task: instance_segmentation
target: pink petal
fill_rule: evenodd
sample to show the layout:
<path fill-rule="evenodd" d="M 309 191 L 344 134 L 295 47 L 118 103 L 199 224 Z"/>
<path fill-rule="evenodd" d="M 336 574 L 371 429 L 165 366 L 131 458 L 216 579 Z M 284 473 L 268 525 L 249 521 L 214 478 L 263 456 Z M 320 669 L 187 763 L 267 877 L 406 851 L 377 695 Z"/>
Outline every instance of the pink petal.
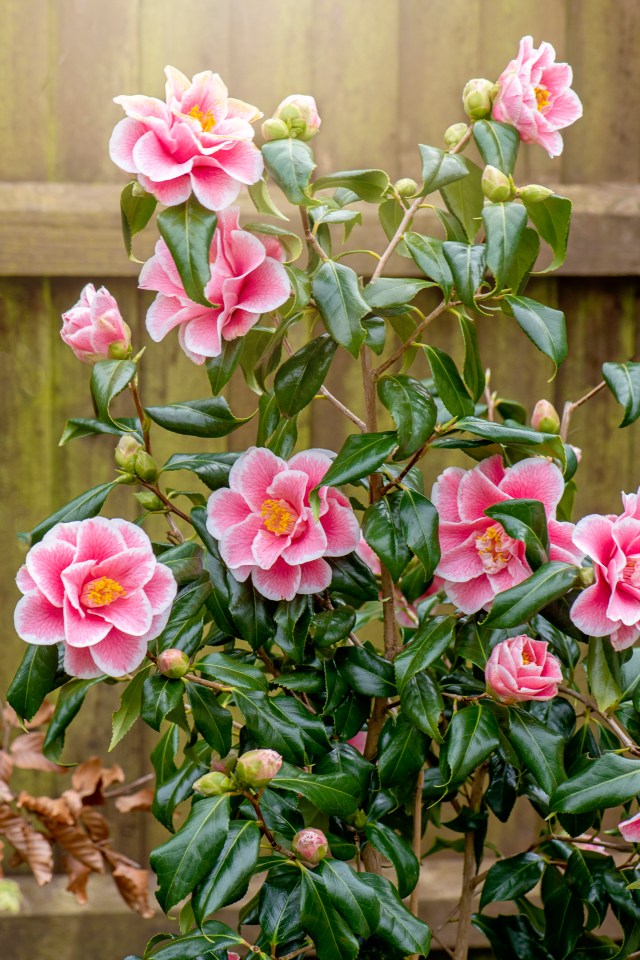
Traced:
<path fill-rule="evenodd" d="M 144 593 L 149 601 L 154 616 L 163 612 L 172 604 L 177 592 L 177 584 L 174 575 L 169 567 L 161 563 L 157 563 L 152 576 L 144 586 Z"/>
<path fill-rule="evenodd" d="M 221 314 L 220 330 L 222 339 L 230 341 L 246 335 L 247 332 L 259 322 L 260 318 L 260 314 L 247 311 L 242 309 L 235 308 L 225 315 Z M 227 318 L 222 320 L 223 315 Z"/>
<path fill-rule="evenodd" d="M 573 542 L 585 554 L 601 565 L 606 567 L 611 559 L 615 549 L 615 544 L 613 540 L 613 523 L 609 518 L 594 514 L 583 518 L 577 524 L 573 533 Z"/>
<path fill-rule="evenodd" d="M 227 488 L 223 488 L 213 492 L 209 498 L 207 509 L 208 516 L 207 521 L 207 529 L 212 536 L 219 540 L 227 528 L 246 520 L 251 511 L 242 495 Z"/>
<path fill-rule="evenodd" d="M 167 206 L 173 206 L 182 203 L 188 199 L 191 194 L 191 179 L 188 173 L 174 179 L 158 182 L 140 173 L 138 180 L 145 190 L 155 196 L 157 200 Z"/>
<path fill-rule="evenodd" d="M 640 813 L 638 813 L 630 818 L 619 823 L 618 827 L 623 838 L 627 841 L 633 843 L 640 842 Z"/>
<path fill-rule="evenodd" d="M 136 173 L 137 169 L 133 154 L 133 150 L 137 142 L 146 133 L 146 128 L 142 122 L 130 118 L 126 118 L 118 122 L 112 133 L 109 144 L 109 152 L 111 160 L 119 167 L 129 173 Z"/>
<path fill-rule="evenodd" d="M 26 569 L 31 579 L 49 601 L 57 607 L 62 607 L 65 589 L 62 579 L 62 573 L 73 561 L 76 549 L 70 544 L 61 540 L 54 539 L 37 543 L 28 553 L 25 562 Z"/>
<path fill-rule="evenodd" d="M 37 589 L 37 585 L 29 573 L 25 564 L 19 568 L 16 577 L 16 583 L 22 594 L 27 593 Z"/>
<path fill-rule="evenodd" d="M 541 458 L 530 458 L 521 461 L 512 466 L 507 472 L 500 485 L 501 491 L 514 499 L 535 499 L 542 502 L 548 517 L 555 518 L 556 509 L 564 491 L 564 481 L 560 470 L 553 464 Z"/>
<path fill-rule="evenodd" d="M 216 357 L 221 353 L 222 347 L 220 331 L 221 310 L 213 308 L 206 308 L 202 307 L 198 317 L 190 320 L 185 326 L 183 334 L 187 349 L 205 357 Z"/>
<path fill-rule="evenodd" d="M 300 564 L 310 562 L 324 556 L 327 550 L 327 538 L 322 525 L 315 522 L 309 515 L 304 532 L 285 549 L 282 555 L 284 560 L 291 564 Z"/>
<path fill-rule="evenodd" d="M 172 608 L 170 604 L 164 611 L 153 615 L 150 627 L 148 632 L 138 639 L 142 642 L 148 643 L 158 637 L 164 630 L 168 622 Z"/>
<path fill-rule="evenodd" d="M 292 506 L 298 515 L 304 513 L 308 478 L 307 474 L 300 470 L 291 469 L 290 463 L 288 469 L 276 474 L 267 492 L 270 499 L 283 500 Z"/>
<path fill-rule="evenodd" d="M 264 528 L 261 524 L 259 529 L 256 534 L 252 547 L 252 560 L 259 568 L 267 570 L 271 568 L 280 558 L 291 539 L 290 536 L 279 536 Z"/>
<path fill-rule="evenodd" d="M 170 296 L 178 298 L 186 296 L 184 289 L 177 270 L 174 265 L 173 270 L 168 270 L 166 264 L 158 254 L 158 246 L 165 243 L 161 238 L 156 245 L 156 255 L 152 256 L 143 266 L 139 276 L 138 286 L 142 289 L 152 290 Z"/>
<path fill-rule="evenodd" d="M 627 648 L 633 645 L 640 635 L 640 629 L 635 626 L 620 626 L 610 635 L 610 641 L 613 649 L 619 651 Z"/>
<path fill-rule="evenodd" d="M 67 674 L 82 679 L 92 679 L 101 675 L 103 671 L 97 666 L 91 652 L 91 648 L 77 648 L 64 644 L 64 669 Z"/>
<path fill-rule="evenodd" d="M 280 559 L 268 570 L 254 568 L 252 574 L 253 585 L 265 598 L 275 600 L 292 600 L 298 591 L 301 580 L 301 571 L 299 566 L 291 566 Z"/>
<path fill-rule="evenodd" d="M 441 520 L 460 521 L 460 516 L 458 506 L 458 495 L 460 484 L 465 472 L 462 468 L 454 467 L 448 467 L 437 479 L 432 490 L 431 498 L 439 513 Z"/>
<path fill-rule="evenodd" d="M 191 182 L 194 194 L 202 205 L 212 210 L 221 210 L 233 203 L 238 196 L 241 186 L 240 182 L 232 178 L 216 165 L 203 166 L 194 164 L 191 174 Z"/>
<path fill-rule="evenodd" d="M 133 157 L 138 171 L 156 181 L 164 181 L 173 180 L 185 174 L 189 173 L 193 164 L 193 160 L 189 159 L 183 162 L 176 162 L 175 156 L 161 143 L 155 133 L 150 130 L 137 141 L 133 150 Z"/>
<path fill-rule="evenodd" d="M 329 498 L 327 512 L 321 517 L 321 525 L 326 536 L 327 544 L 325 554 L 329 556 L 344 556 L 357 548 L 360 537 L 360 530 L 358 521 L 351 507 L 344 507 Z"/>
<path fill-rule="evenodd" d="M 147 548 L 150 552 L 152 549 L 150 539 L 143 529 L 137 525 L 119 518 L 109 520 L 112 525 L 118 532 L 122 538 L 127 549 L 134 549 Z"/>
<path fill-rule="evenodd" d="M 482 471 L 475 468 L 465 473 L 461 480 L 458 496 L 460 514 L 461 520 L 472 521 L 483 516 L 485 509 L 509 498 L 507 494 L 503 493 Z"/>
<path fill-rule="evenodd" d="M 86 582 L 93 579 L 92 574 L 94 567 L 94 560 L 85 560 L 80 563 L 74 563 L 70 565 L 63 571 L 62 575 L 65 591 L 65 603 L 70 603 L 78 612 L 81 608 L 80 596 Z"/>
<path fill-rule="evenodd" d="M 308 450 L 295 455 L 288 461 L 289 469 L 304 472 L 307 476 L 306 494 L 308 495 L 310 491 L 320 483 L 331 465 L 332 461 L 330 457 L 319 451 Z"/>
<path fill-rule="evenodd" d="M 248 185 L 254 184 L 261 178 L 264 168 L 264 164 L 261 152 L 250 140 L 235 140 L 229 149 L 219 151 L 216 155 L 216 160 L 224 171 L 236 181 Z"/>
<path fill-rule="evenodd" d="M 253 511 L 259 512 L 265 500 L 269 498 L 268 490 L 277 474 L 287 469 L 287 463 L 265 448 L 257 447 L 251 447 L 236 460 L 231 469 L 229 477 L 229 485 L 231 489 L 241 494 Z"/>
<path fill-rule="evenodd" d="M 330 586 L 332 578 L 332 567 L 323 559 L 319 559 L 300 565 L 300 582 L 296 592 L 302 594 L 312 594 L 321 592 Z"/>
<path fill-rule="evenodd" d="M 111 521 L 102 516 L 84 520 L 78 532 L 77 543 L 77 550 L 74 563 L 80 563 L 89 559 L 99 563 L 109 558 L 125 549 L 125 543 L 117 528 L 112 525 Z"/>
<path fill-rule="evenodd" d="M 455 548 L 450 548 L 443 552 L 437 568 L 438 575 L 447 580 L 451 580 L 455 582 L 465 582 L 484 575 L 484 567 L 479 553 L 475 546 L 475 539 L 471 543 L 461 544 Z"/>
<path fill-rule="evenodd" d="M 492 601 L 495 593 L 489 578 L 484 575 L 464 583 L 455 583 L 445 580 L 444 585 L 445 592 L 451 601 L 464 613 L 474 613 L 486 606 Z"/>
<path fill-rule="evenodd" d="M 65 642 L 71 646 L 79 647 L 92 646 L 102 641 L 112 628 L 111 624 L 107 622 L 102 618 L 89 613 L 84 616 L 71 603 L 66 597 L 63 609 L 64 615 L 64 624 Z"/>
<path fill-rule="evenodd" d="M 251 514 L 244 521 L 225 530 L 220 539 L 220 554 L 226 565 L 232 568 L 248 565 L 253 565 L 254 559 L 253 547 L 254 541 L 259 532 L 263 531 L 263 521 L 261 515 Z"/>
<path fill-rule="evenodd" d="M 251 123 L 260 118 L 262 114 L 256 107 L 243 101 L 233 98 L 228 98 L 227 103 L 227 113 L 228 117 L 237 117 Z"/>
<path fill-rule="evenodd" d="M 145 658 L 147 650 L 147 642 L 141 637 L 130 636 L 113 628 L 108 636 L 91 649 L 91 654 L 98 668 L 107 675 L 117 677 L 134 671 Z"/>
<path fill-rule="evenodd" d="M 131 96 L 123 95 L 114 98 L 114 102 L 121 106 L 128 115 L 142 121 L 148 121 L 152 119 L 161 120 L 165 126 L 169 124 L 170 120 L 170 113 L 166 104 L 157 98 L 150 97 L 143 95 L 135 95 Z"/>
<path fill-rule="evenodd" d="M 285 268 L 275 260 L 267 259 L 261 265 L 251 272 L 244 282 L 238 298 L 238 307 L 251 312 L 264 313 L 275 309 L 283 304 L 289 297 L 291 290 L 290 283 Z"/>
<path fill-rule="evenodd" d="M 570 610 L 570 616 L 573 623 L 584 633 L 590 636 L 605 636 L 611 633 L 616 626 L 607 616 L 607 609 L 611 595 L 610 589 L 604 580 L 599 575 L 595 583 L 584 590 L 574 602 Z"/>
<path fill-rule="evenodd" d="M 585 555 L 574 545 L 573 538 L 575 527 L 572 523 L 549 520 L 548 527 L 550 543 L 550 559 L 580 565 Z"/>
<path fill-rule="evenodd" d="M 176 297 L 171 297 L 159 294 L 151 305 L 146 316 L 146 325 L 149 335 L 155 342 L 159 342 L 176 326 L 180 324 L 182 320 L 181 316 L 182 304 Z"/>
<path fill-rule="evenodd" d="M 140 590 L 129 596 L 119 598 L 108 604 L 98 608 L 93 612 L 103 618 L 107 624 L 113 625 L 116 629 L 132 636 L 145 636 L 151 628 L 152 616 L 151 605 L 144 592 Z"/>
<path fill-rule="evenodd" d="M 549 123 L 553 124 L 557 128 L 564 128 L 570 125 L 580 118 L 583 114 L 583 108 L 580 100 L 576 93 L 572 90 L 566 90 L 553 100 L 545 116 Z"/>
<path fill-rule="evenodd" d="M 130 594 L 142 587 L 150 580 L 156 567 L 157 562 L 149 543 L 145 546 L 133 549 L 127 549 L 95 566 L 92 572 L 92 579 L 98 579 L 104 577 L 111 579 L 124 588 L 126 594 Z"/>
<path fill-rule="evenodd" d="M 14 613 L 14 620 L 15 630 L 21 639 L 29 643 L 43 645 L 50 645 L 63 641 L 65 637 L 64 624 L 62 610 L 48 601 L 38 590 L 26 594 L 19 600 Z"/>

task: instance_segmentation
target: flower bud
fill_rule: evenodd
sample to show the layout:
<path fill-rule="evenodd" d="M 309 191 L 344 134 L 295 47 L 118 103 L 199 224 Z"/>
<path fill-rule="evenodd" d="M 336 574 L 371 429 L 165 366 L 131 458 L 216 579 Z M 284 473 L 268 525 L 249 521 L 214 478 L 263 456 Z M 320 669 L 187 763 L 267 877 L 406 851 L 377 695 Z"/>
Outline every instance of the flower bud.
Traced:
<path fill-rule="evenodd" d="M 150 490 L 145 490 L 134 494 L 134 496 L 143 508 L 149 512 L 165 512 L 165 506 L 158 496 Z"/>
<path fill-rule="evenodd" d="M 484 168 L 482 176 L 481 184 L 484 195 L 491 201 L 496 203 L 508 201 L 513 197 L 514 193 L 513 184 L 511 178 L 506 175 L 501 171 L 493 166 L 489 165 Z"/>
<path fill-rule="evenodd" d="M 158 657 L 156 663 L 157 668 L 160 673 L 168 678 L 177 679 L 181 678 L 188 672 L 190 664 L 190 660 L 187 654 L 183 651 L 177 648 L 170 648 L 161 652 Z"/>
<path fill-rule="evenodd" d="M 548 188 L 538 184 L 530 184 L 518 189 L 518 195 L 524 202 L 533 203 L 541 202 L 542 201 L 553 195 L 554 191 Z"/>
<path fill-rule="evenodd" d="M 0 914 L 8 914 L 15 915 L 20 913 L 20 908 L 22 896 L 20 886 L 15 881 L 7 879 L 0 879 Z"/>
<path fill-rule="evenodd" d="M 468 130 L 468 124 L 460 122 L 449 126 L 444 133 L 444 142 L 447 149 L 451 150 L 457 145 Z"/>
<path fill-rule="evenodd" d="M 366 812 L 362 809 L 358 809 L 353 817 L 353 823 L 354 827 L 358 830 L 364 830 L 365 827 L 368 821 L 368 816 Z"/>
<path fill-rule="evenodd" d="M 264 139 L 269 141 L 287 138 L 289 135 L 289 130 L 285 122 L 277 118 L 269 118 L 263 122 L 261 128 Z"/>
<path fill-rule="evenodd" d="M 265 786 L 274 778 L 281 768 L 283 760 L 280 754 L 273 750 L 267 749 L 258 749 L 247 752 L 240 757 L 235 768 L 235 774 L 240 781 L 249 786 L 257 788 Z"/>
<path fill-rule="evenodd" d="M 418 185 L 415 180 L 408 178 L 401 178 L 395 182 L 394 187 L 398 194 L 402 197 L 412 197 L 418 192 Z"/>
<path fill-rule="evenodd" d="M 535 405 L 531 420 L 531 423 L 534 429 L 539 432 L 557 434 L 560 428 L 560 418 L 554 406 L 547 400 L 541 399 Z"/>
<path fill-rule="evenodd" d="M 117 341 L 114 341 L 109 344 L 108 351 L 108 355 L 110 359 L 121 360 L 126 359 L 131 352 L 131 346 L 130 341 L 124 340 Z"/>
<path fill-rule="evenodd" d="M 129 473 L 134 473 L 135 469 L 135 464 L 138 453 L 143 449 L 141 444 L 131 435 L 123 435 L 115 448 L 114 455 L 115 461 L 118 467 Z"/>
<path fill-rule="evenodd" d="M 155 460 L 144 450 L 140 450 L 135 460 L 135 474 L 141 479 L 147 482 L 151 482 L 155 481 L 158 475 L 158 469 Z"/>
<path fill-rule="evenodd" d="M 292 846 L 294 853 L 302 859 L 312 864 L 317 864 L 327 855 L 329 848 L 327 839 L 322 831 L 314 828 L 305 828 L 294 836 Z"/>
<path fill-rule="evenodd" d="M 223 759 L 218 754 L 212 755 L 211 766 L 211 770 L 228 774 L 234 771 L 238 760 L 238 754 L 237 750 L 231 750 Z"/>
<path fill-rule="evenodd" d="M 240 956 L 237 953 L 230 951 L 227 954 L 227 960 L 241 960 Z"/>
<path fill-rule="evenodd" d="M 319 130 L 321 123 L 314 98 L 308 95 L 294 94 L 284 99 L 276 109 L 273 119 L 279 120 L 288 128 L 284 136 L 292 137 L 307 141 L 311 140 Z M 271 137 L 272 140 L 279 137 Z"/>
<path fill-rule="evenodd" d="M 491 112 L 493 100 L 498 92 L 498 86 L 488 79 L 476 78 L 468 81 L 464 88 L 462 97 L 465 113 L 473 120 L 477 120 L 485 118 L 489 116 Z"/>
<path fill-rule="evenodd" d="M 582 567 L 578 575 L 578 579 L 581 586 L 585 588 L 595 584 L 595 572 L 592 566 Z"/>
<path fill-rule="evenodd" d="M 193 787 L 194 791 L 206 797 L 219 796 L 231 792 L 234 788 L 232 781 L 223 773 L 214 771 L 204 775 L 194 782 Z"/>

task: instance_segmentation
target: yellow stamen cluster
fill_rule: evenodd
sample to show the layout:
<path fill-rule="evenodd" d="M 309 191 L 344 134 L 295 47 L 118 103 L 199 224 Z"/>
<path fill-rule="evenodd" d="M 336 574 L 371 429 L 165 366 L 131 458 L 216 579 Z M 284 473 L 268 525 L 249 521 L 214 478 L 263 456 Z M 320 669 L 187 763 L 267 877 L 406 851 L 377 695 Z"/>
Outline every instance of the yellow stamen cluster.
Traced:
<path fill-rule="evenodd" d="M 510 549 L 511 540 L 498 525 L 492 525 L 484 533 L 475 535 L 475 544 L 481 559 L 484 568 L 487 573 L 497 573 L 508 565 L 512 555 Z"/>
<path fill-rule="evenodd" d="M 200 105 L 196 104 L 188 113 L 188 115 L 200 121 L 203 132 L 209 132 L 215 125 L 216 121 L 213 113 L 208 109 L 205 113 L 200 109 Z"/>
<path fill-rule="evenodd" d="M 102 577 L 89 583 L 84 589 L 82 593 L 82 600 L 87 606 L 96 607 L 104 606 L 109 604 L 120 597 L 126 596 L 126 592 L 122 586 L 116 581 L 107 577 Z"/>
<path fill-rule="evenodd" d="M 622 572 L 622 579 L 634 587 L 640 587 L 640 557 L 629 557 Z"/>
<path fill-rule="evenodd" d="M 533 660 L 529 654 L 528 653 L 528 652 L 523 649 L 521 657 L 521 660 L 523 665 L 527 665 L 533 662 Z"/>
<path fill-rule="evenodd" d="M 261 514 L 264 519 L 264 525 L 267 530 L 279 536 L 290 534 L 295 526 L 296 518 L 295 514 L 291 511 L 290 506 L 283 500 L 278 500 L 268 499 L 263 502 L 261 509 Z"/>
<path fill-rule="evenodd" d="M 538 111 L 541 111 L 550 105 L 550 93 L 548 89 L 542 86 L 535 86 L 535 93 Z"/>

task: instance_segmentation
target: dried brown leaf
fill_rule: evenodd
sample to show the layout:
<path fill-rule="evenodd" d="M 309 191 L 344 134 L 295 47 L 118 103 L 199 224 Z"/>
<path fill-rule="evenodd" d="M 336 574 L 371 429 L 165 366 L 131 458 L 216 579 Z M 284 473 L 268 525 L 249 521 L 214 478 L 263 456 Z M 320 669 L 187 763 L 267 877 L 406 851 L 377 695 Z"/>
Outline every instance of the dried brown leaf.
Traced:
<path fill-rule="evenodd" d="M 50 843 L 44 835 L 33 828 L 26 818 L 15 812 L 7 804 L 0 804 L 0 832 L 8 841 L 14 849 L 19 858 L 27 862 L 33 873 L 36 882 L 41 886 L 50 881 L 53 873 L 53 856 Z M 71 829 L 66 826 L 61 829 Z"/>
<path fill-rule="evenodd" d="M 53 716 L 55 711 L 55 704 L 45 700 L 36 713 L 30 721 L 26 721 L 24 725 L 27 730 L 35 730 L 49 723 Z"/>
<path fill-rule="evenodd" d="M 19 793 L 17 802 L 19 807 L 23 808 L 39 816 L 46 821 L 53 821 L 58 823 L 71 825 L 75 823 L 75 819 L 64 797 L 54 799 L 47 796 L 42 796 L 34 797 L 24 790 Z"/>
<path fill-rule="evenodd" d="M 118 811 L 122 813 L 126 813 L 134 811 L 150 811 L 154 796 L 154 790 L 151 788 L 143 788 L 130 795 L 118 797 L 115 801 L 115 806 Z"/>
<path fill-rule="evenodd" d="M 10 754 L 4 750 L 0 750 L 0 781 L 9 782 L 13 770 L 14 762 Z"/>
<path fill-rule="evenodd" d="M 20 721 L 15 711 L 7 701 L 2 710 L 2 717 L 3 725 L 10 727 L 20 727 L 21 725 Z"/>
<path fill-rule="evenodd" d="M 66 802 L 69 809 L 75 819 L 78 819 L 83 809 L 83 805 L 82 800 L 76 791 L 72 789 L 68 789 L 62 793 L 62 797 Z"/>
<path fill-rule="evenodd" d="M 104 873 L 104 867 L 101 852 L 88 835 L 79 827 L 56 823 L 52 821 L 47 821 L 47 827 L 53 839 L 63 847 L 67 853 L 71 855 L 95 872 Z"/>
<path fill-rule="evenodd" d="M 52 762 L 43 755 L 42 750 L 45 734 L 40 732 L 31 732 L 17 737 L 11 744 L 10 748 L 15 766 L 24 769 L 33 769 L 48 772 L 66 772 L 66 768 Z"/>
<path fill-rule="evenodd" d="M 104 802 L 103 791 L 114 783 L 124 783 L 125 777 L 122 768 L 116 764 L 108 768 L 103 767 L 102 762 L 99 757 L 92 757 L 75 768 L 72 777 L 72 786 L 84 800 L 88 804 L 100 804 Z"/>
<path fill-rule="evenodd" d="M 126 904 L 144 918 L 148 919 L 154 916 L 154 910 L 150 907 L 148 898 L 149 884 L 149 871 L 124 862 L 119 862 L 113 870 L 113 877 L 119 892 Z"/>
<path fill-rule="evenodd" d="M 65 855 L 63 862 L 64 868 L 69 880 L 66 890 L 74 894 L 78 903 L 82 905 L 86 905 L 88 901 L 87 886 L 91 872 L 90 868 L 70 855 Z"/>
<path fill-rule="evenodd" d="M 81 814 L 81 819 L 91 839 L 95 843 L 103 843 L 108 840 L 110 833 L 109 825 L 104 816 L 93 807 L 83 807 Z"/>

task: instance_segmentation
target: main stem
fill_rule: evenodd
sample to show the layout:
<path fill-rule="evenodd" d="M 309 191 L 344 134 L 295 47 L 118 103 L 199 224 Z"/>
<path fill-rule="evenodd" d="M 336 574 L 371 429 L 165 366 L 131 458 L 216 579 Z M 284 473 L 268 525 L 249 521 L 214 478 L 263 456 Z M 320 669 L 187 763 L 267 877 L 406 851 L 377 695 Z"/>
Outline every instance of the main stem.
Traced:
<path fill-rule="evenodd" d="M 458 910 L 458 924 L 456 942 L 454 953 L 454 960 L 467 960 L 468 955 L 473 899 L 475 887 L 476 866 L 475 853 L 475 831 L 470 831 L 465 834 L 464 859 L 462 889 Z M 485 769 L 484 765 L 476 770 L 472 781 L 470 801 L 470 808 L 475 811 L 479 809 L 482 799 L 485 776 Z"/>

